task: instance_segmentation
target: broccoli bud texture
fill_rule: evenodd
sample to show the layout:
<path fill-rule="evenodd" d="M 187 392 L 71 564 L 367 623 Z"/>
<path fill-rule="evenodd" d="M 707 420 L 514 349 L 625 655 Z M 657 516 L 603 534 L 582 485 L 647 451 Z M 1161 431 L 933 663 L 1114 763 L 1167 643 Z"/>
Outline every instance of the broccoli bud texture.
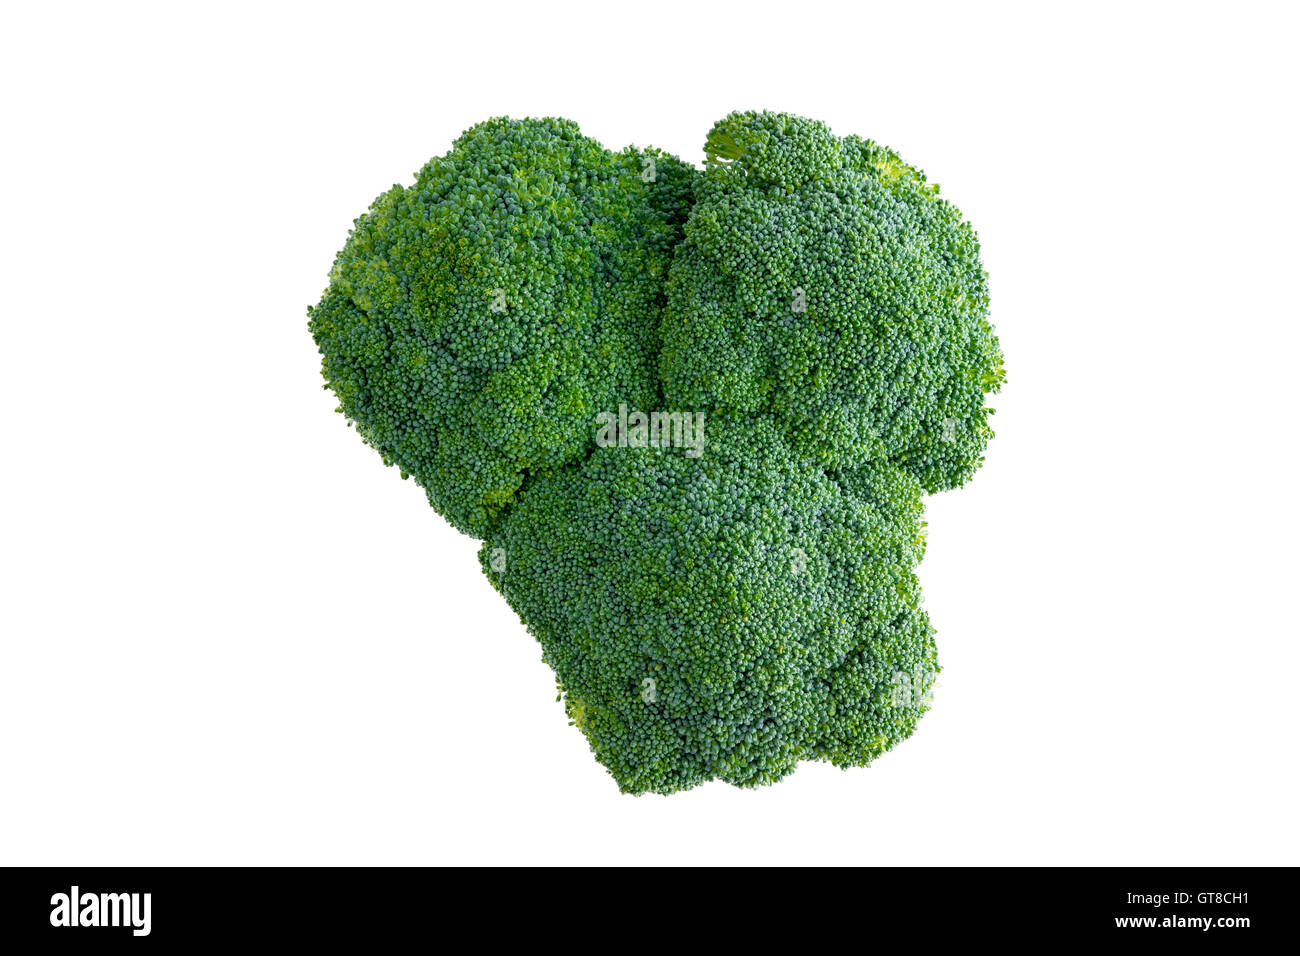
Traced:
<path fill-rule="evenodd" d="M 607 151 L 566 119 L 490 120 L 465 132 L 445 157 L 428 162 L 411 187 L 394 186 L 357 221 L 309 318 L 327 385 L 364 439 L 423 487 L 432 506 L 458 529 L 482 540 L 482 570 L 534 634 L 556 675 L 565 710 L 624 793 L 673 793 L 716 778 L 742 787 L 776 782 L 808 759 L 862 767 L 911 734 L 929 704 L 939 666 L 915 571 L 924 551 L 923 496 L 970 480 L 992 435 L 986 398 L 1004 382 L 1002 354 L 988 317 L 989 292 L 974 230 L 923 175 L 885 147 L 791 114 L 744 112 L 726 116 L 708 133 L 703 171 L 658 150 Z"/>

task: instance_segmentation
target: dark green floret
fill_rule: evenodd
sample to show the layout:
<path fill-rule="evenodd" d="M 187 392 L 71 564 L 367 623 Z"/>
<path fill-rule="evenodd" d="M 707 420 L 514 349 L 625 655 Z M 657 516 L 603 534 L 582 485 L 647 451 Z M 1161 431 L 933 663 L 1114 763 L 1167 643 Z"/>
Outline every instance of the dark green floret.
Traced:
<path fill-rule="evenodd" d="M 842 766 L 864 765 L 910 734 L 924 710 L 937 667 L 931 628 L 921 607 L 914 567 L 921 549 L 921 491 L 915 479 L 885 464 L 851 491 L 792 454 L 767 418 L 708 419 L 706 453 L 694 459 L 675 449 L 601 447 L 587 460 L 532 484 L 479 553 L 485 571 L 540 641 L 546 662 L 555 670 L 569 715 L 624 791 L 671 793 L 716 778 L 744 787 L 775 782 L 806 758 L 828 760 Z"/>
<path fill-rule="evenodd" d="M 694 170 L 669 155 L 653 151 L 609 152 L 565 119 L 513 120 L 493 119 L 465 132 L 447 156 L 429 161 L 411 187 L 393 186 L 359 219 L 333 268 L 329 288 L 311 314 L 311 329 L 324 357 L 323 374 L 362 437 L 425 489 L 433 507 L 464 532 L 480 537 L 516 498 L 525 478 L 583 458 L 592 446 L 590 423 L 597 412 L 623 400 L 650 406 L 657 395 L 657 328 L 664 279 L 690 198 Z M 653 181 L 648 181 L 646 159 L 654 160 Z"/>
<path fill-rule="evenodd" d="M 778 419 L 799 454 L 831 467 L 850 466 L 883 457 L 914 472 L 930 492 L 960 485 L 974 474 L 992 432 L 984 397 L 1003 381 L 1002 355 L 988 318 L 988 289 L 975 232 L 924 176 L 888 149 L 854 136 L 836 137 L 821 123 L 788 114 L 734 113 L 716 125 L 706 144 L 707 167 L 668 281 L 668 303 L 662 322 L 664 399 L 671 405 L 768 412 Z"/>

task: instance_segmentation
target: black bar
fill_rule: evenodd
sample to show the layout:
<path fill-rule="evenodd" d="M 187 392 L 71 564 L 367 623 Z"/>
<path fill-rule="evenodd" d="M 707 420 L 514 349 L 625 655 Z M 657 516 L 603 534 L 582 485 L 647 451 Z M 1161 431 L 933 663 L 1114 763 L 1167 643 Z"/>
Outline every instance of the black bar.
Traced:
<path fill-rule="evenodd" d="M 76 942 L 93 948 L 183 943 L 236 944 L 271 942 L 383 945 L 421 938 L 437 946 L 466 931 L 483 946 L 506 933 L 533 936 L 535 945 L 552 946 L 580 931 L 588 946 L 638 946 L 638 937 L 676 946 L 804 936 L 808 943 L 847 933 L 865 948 L 909 937 L 920 947 L 950 938 L 998 942 L 1111 941 L 1206 943 L 1219 948 L 1294 940 L 1297 921 L 1291 888 L 1296 882 L 1294 868 L 1141 868 L 855 869 L 822 873 L 593 873 L 582 868 L 563 874 L 449 873 L 431 869 L 235 868 L 12 868 L 1 871 L 0 938 L 44 946 Z M 70 925 L 73 886 L 79 904 L 76 922 L 114 922 L 118 926 Z M 698 927 L 712 923 L 717 927 L 701 939 Z"/>

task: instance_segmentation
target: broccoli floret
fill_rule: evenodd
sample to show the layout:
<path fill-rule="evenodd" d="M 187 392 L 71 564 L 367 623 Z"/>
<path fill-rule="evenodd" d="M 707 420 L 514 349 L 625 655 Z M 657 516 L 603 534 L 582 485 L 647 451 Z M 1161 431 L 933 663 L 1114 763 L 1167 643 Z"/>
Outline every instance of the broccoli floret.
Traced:
<path fill-rule="evenodd" d="M 310 327 L 324 357 L 323 375 L 362 437 L 425 489 L 433 507 L 459 529 L 480 538 L 516 497 L 525 478 L 582 458 L 592 446 L 591 420 L 599 410 L 626 400 L 648 407 L 659 393 L 655 361 L 663 282 L 691 197 L 694 169 L 657 150 L 610 153 L 565 119 L 513 120 L 499 117 L 467 130 L 447 156 L 428 162 L 412 187 L 393 186 L 360 218 L 334 264 L 328 289 L 310 313 Z"/>
<path fill-rule="evenodd" d="M 915 572 L 925 550 L 923 497 L 970 479 L 992 434 L 985 400 L 1003 381 L 1002 354 L 988 317 L 988 287 L 974 231 L 923 175 L 882 146 L 793 115 L 749 112 L 728 115 L 708 134 L 703 172 L 656 150 L 607 151 L 565 120 L 491 120 L 465 133 L 446 157 L 429 162 L 411 188 L 393 187 L 356 224 L 309 324 L 324 357 L 324 377 L 364 439 L 423 486 L 433 506 L 458 528 L 482 539 L 482 569 L 539 641 L 570 717 L 625 793 L 673 793 L 714 778 L 749 787 L 778 781 L 804 759 L 862 767 L 913 733 L 940 667 Z"/>
<path fill-rule="evenodd" d="M 694 460 L 678 449 L 601 447 L 585 462 L 532 483 L 479 552 L 484 570 L 536 636 L 563 692 L 567 711 L 624 791 L 670 793 L 715 778 L 746 786 L 775 782 L 803 759 L 827 759 L 844 766 L 865 764 L 913 732 L 937 668 L 931 628 L 920 606 L 914 568 L 920 541 L 921 492 L 916 480 L 890 464 L 858 478 L 878 495 L 848 492 L 821 470 L 794 456 L 766 417 L 709 417 L 707 452 Z"/>
<path fill-rule="evenodd" d="M 988 318 L 988 288 L 975 233 L 932 184 L 890 150 L 853 136 L 838 139 L 821 123 L 781 113 L 733 113 L 715 126 L 706 143 L 707 167 L 669 278 L 661 364 L 667 405 L 770 412 L 782 423 L 797 452 L 828 467 L 855 466 L 883 456 L 915 473 L 930 492 L 960 485 L 974 474 L 991 434 L 984 397 L 1002 384 L 1002 355 Z"/>

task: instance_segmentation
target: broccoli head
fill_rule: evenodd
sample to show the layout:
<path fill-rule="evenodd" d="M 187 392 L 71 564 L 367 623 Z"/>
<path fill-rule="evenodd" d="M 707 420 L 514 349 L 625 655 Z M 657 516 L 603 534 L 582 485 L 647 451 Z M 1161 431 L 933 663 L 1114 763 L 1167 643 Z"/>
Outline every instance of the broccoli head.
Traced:
<path fill-rule="evenodd" d="M 571 720 L 625 793 L 673 793 L 715 778 L 748 787 L 778 781 L 805 759 L 862 767 L 911 734 L 926 709 L 939 666 L 915 571 L 924 553 L 923 496 L 970 479 L 992 434 L 985 399 L 1003 383 L 1002 352 L 988 319 L 988 288 L 974 231 L 921 173 L 882 146 L 785 113 L 732 113 L 708 134 L 703 172 L 656 150 L 607 151 L 565 120 L 491 120 L 464 133 L 447 156 L 427 163 L 412 188 L 393 187 L 358 221 L 310 318 L 328 384 L 365 440 L 422 485 L 432 505 L 459 529 L 480 538 L 482 569 L 538 640 Z"/>
<path fill-rule="evenodd" d="M 790 772 L 801 759 L 822 758 L 843 765 L 864 764 L 911 733 L 937 668 L 931 629 L 921 608 L 914 570 L 921 543 L 921 490 L 914 476 L 884 462 L 862 477 L 877 497 L 853 492 L 794 455 L 768 418 L 726 415 L 708 418 L 708 449 L 696 460 L 676 448 L 600 447 L 583 464 L 532 483 L 479 552 L 484 569 L 539 640 L 563 691 L 568 713 L 625 792 L 674 792 L 716 777 L 741 786 L 770 783 Z"/>
<path fill-rule="evenodd" d="M 393 186 L 357 222 L 331 273 L 329 289 L 310 313 L 310 326 L 324 358 L 323 374 L 362 437 L 424 488 L 433 507 L 460 530 L 480 537 L 515 499 L 525 477 L 580 461 L 593 445 L 591 422 L 598 411 L 620 401 L 651 404 L 659 391 L 655 361 L 663 282 L 688 204 L 695 171 L 667 154 L 630 149 L 615 155 L 583 135 L 571 121 L 494 119 L 466 131 L 447 156 L 425 164 L 412 187 Z"/>
<path fill-rule="evenodd" d="M 1002 355 L 987 316 L 988 290 L 975 233 L 932 184 L 890 150 L 854 136 L 838 138 L 823 124 L 787 114 L 734 113 L 717 124 L 708 137 L 706 170 L 668 281 L 668 305 L 662 318 L 662 372 L 668 405 L 769 412 L 778 419 L 800 455 L 829 467 L 855 466 L 878 457 L 897 462 L 918 476 L 928 492 L 960 485 L 976 471 L 991 433 L 984 396 L 1002 382 Z"/>

